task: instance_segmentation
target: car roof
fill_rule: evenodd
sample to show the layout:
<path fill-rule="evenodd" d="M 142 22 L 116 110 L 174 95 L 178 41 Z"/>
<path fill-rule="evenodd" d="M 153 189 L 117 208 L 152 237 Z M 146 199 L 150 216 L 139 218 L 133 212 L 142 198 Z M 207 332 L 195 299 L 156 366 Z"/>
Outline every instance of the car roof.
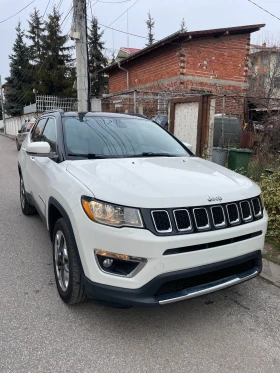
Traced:
<path fill-rule="evenodd" d="M 75 111 L 69 112 L 64 112 L 64 111 L 60 109 L 61 110 L 52 110 L 44 112 L 38 119 L 50 116 L 60 116 L 65 118 L 70 117 L 78 117 L 82 116 L 89 117 L 103 117 L 120 118 L 124 118 L 131 119 L 133 116 L 135 119 L 144 120 L 149 120 L 149 119 L 142 115 L 137 113 L 135 114 L 130 114 L 132 113 L 126 114 L 119 113 L 101 112 L 87 112 L 79 113 Z"/>
<path fill-rule="evenodd" d="M 88 112 L 84 113 L 72 112 L 65 112 L 63 116 L 67 118 L 68 117 L 78 117 L 81 115 L 88 117 L 106 117 L 119 118 L 123 118 L 132 119 L 130 118 L 134 115 L 128 114 L 113 113 L 105 112 Z M 141 117 L 137 115 L 135 115 L 134 118 L 137 119 L 144 120 L 148 120 L 145 118 Z"/>

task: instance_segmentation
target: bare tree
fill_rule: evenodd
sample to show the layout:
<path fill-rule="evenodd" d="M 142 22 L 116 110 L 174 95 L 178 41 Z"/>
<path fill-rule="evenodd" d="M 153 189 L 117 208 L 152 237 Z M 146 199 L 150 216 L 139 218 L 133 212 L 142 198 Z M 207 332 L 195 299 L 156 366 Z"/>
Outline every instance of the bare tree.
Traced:
<path fill-rule="evenodd" d="M 249 67 L 249 99 L 251 106 L 256 109 L 257 114 L 253 121 L 254 131 L 261 133 L 261 150 L 263 154 L 266 150 L 269 153 L 280 148 L 280 40 L 271 35 L 267 34 L 256 44 L 251 44 L 250 50 Z"/>
<path fill-rule="evenodd" d="M 250 53 L 249 70 L 250 68 L 249 81 L 250 87 L 249 92 L 250 96 L 258 98 L 263 98 L 263 104 L 267 106 L 274 104 L 273 99 L 276 98 L 280 98 L 280 41 L 267 34 L 260 45 L 251 44 Z"/>

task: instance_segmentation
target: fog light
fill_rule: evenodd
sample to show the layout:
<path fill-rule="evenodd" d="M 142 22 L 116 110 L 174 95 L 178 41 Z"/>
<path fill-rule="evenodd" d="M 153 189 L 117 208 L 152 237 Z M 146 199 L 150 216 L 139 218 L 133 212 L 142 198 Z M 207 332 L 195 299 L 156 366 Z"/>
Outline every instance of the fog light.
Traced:
<path fill-rule="evenodd" d="M 147 259 L 129 256 L 128 255 L 113 253 L 102 250 L 97 250 L 97 248 L 94 252 L 97 263 L 102 272 L 113 275 L 117 276 L 126 277 L 134 277 L 139 271 L 143 269 L 147 262 Z"/>
<path fill-rule="evenodd" d="M 112 260 L 114 259 L 105 259 L 103 262 L 103 266 L 106 268 L 108 268 L 112 266 L 114 261 Z"/>

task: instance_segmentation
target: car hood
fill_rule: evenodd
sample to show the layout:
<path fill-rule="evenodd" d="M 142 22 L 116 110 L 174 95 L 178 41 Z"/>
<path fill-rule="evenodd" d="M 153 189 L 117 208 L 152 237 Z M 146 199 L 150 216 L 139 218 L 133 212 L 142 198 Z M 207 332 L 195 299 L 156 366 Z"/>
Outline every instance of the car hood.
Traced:
<path fill-rule="evenodd" d="M 160 157 L 156 158 L 131 158 L 70 161 L 66 170 L 85 185 L 97 199 L 121 205 L 146 208 L 161 208 L 191 206 L 197 206 L 218 203 L 208 201 L 209 197 L 213 198 L 220 197 L 223 203 L 240 200 L 256 196 L 261 193 L 259 187 L 249 179 L 211 162 L 195 157 Z"/>

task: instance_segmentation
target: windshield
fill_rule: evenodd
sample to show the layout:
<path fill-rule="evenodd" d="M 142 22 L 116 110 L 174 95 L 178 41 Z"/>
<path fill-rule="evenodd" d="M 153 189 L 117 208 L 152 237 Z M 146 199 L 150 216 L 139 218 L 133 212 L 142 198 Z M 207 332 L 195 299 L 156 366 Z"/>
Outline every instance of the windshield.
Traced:
<path fill-rule="evenodd" d="M 171 135 L 156 124 L 150 121 L 136 118 L 85 117 L 81 120 L 78 118 L 70 117 L 63 120 L 64 126 L 65 141 L 67 156 L 92 158 L 97 157 L 113 157 L 170 156 L 188 156 L 190 155 Z"/>

